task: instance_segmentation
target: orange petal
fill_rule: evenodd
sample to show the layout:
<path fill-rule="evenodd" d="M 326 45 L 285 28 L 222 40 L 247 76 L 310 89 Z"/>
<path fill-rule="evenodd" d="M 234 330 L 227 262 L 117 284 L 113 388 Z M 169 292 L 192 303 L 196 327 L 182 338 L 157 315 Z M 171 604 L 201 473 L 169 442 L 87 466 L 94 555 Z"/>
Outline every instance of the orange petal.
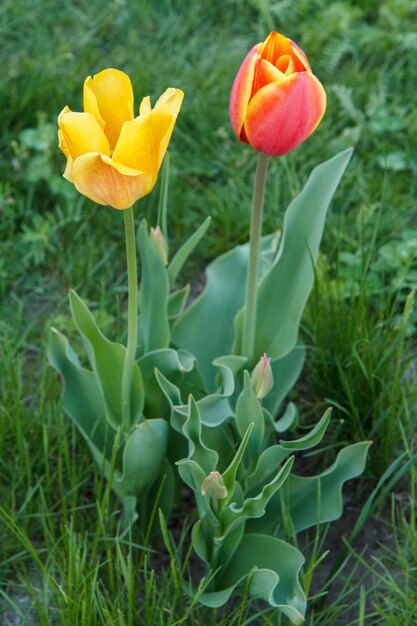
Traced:
<path fill-rule="evenodd" d="M 257 62 L 259 49 L 262 44 L 258 44 L 253 47 L 244 60 L 235 78 L 231 91 L 229 109 L 229 115 L 232 126 L 238 138 L 242 140 L 241 135 L 244 122 L 249 101 L 251 97 L 254 78 L 255 67 Z"/>
<path fill-rule="evenodd" d="M 183 94 L 181 90 L 170 89 L 165 92 L 157 102 L 154 109 L 149 113 L 142 114 L 137 118 L 124 124 L 113 155 L 113 160 L 126 166 L 147 172 L 153 176 L 157 175 L 175 125 L 176 117 L 181 105 Z M 141 105 L 141 111 L 148 111 L 149 101 L 145 98 Z"/>
<path fill-rule="evenodd" d="M 152 190 L 157 178 L 140 171 L 135 170 L 113 162 L 109 157 L 95 153 L 89 153 L 78 157 L 73 164 L 73 182 L 78 191 L 98 204 L 111 206 L 116 209 L 122 210 L 130 207 L 140 198 L 148 194 Z"/>
<path fill-rule="evenodd" d="M 291 55 L 292 51 L 291 40 L 276 32 L 271 32 L 261 46 L 259 50 L 260 56 L 274 65 L 276 65 L 277 60 L 282 56 L 287 54 Z"/>
<path fill-rule="evenodd" d="M 86 80 L 84 86 L 84 110 L 94 115 L 100 124 L 100 118 L 104 124 L 104 131 L 108 139 L 111 149 L 113 150 L 117 142 L 123 124 L 127 121 L 133 119 L 133 92 L 131 82 L 129 76 L 120 70 L 109 68 Z"/>
<path fill-rule="evenodd" d="M 308 72 L 304 72 L 291 75 L 283 81 L 267 85 L 255 94 L 249 105 L 245 123 L 245 130 L 250 144 L 256 149 L 270 156 L 277 156 L 285 154 L 294 149 L 307 138 L 315 129 L 319 123 L 324 113 L 326 105 L 326 94 L 321 84 L 315 76 Z"/>
<path fill-rule="evenodd" d="M 301 64 L 302 65 L 301 69 L 300 66 L 297 71 L 303 71 L 304 69 L 311 72 L 311 68 L 308 60 L 307 57 L 301 48 L 295 43 L 291 40 L 290 40 L 293 52 L 293 57 L 295 56 Z"/>
<path fill-rule="evenodd" d="M 64 140 L 63 145 L 70 154 L 73 160 L 85 153 L 94 152 L 98 152 L 110 156 L 110 151 L 109 144 L 105 135 L 93 115 L 89 113 L 67 112 L 64 110 L 58 117 L 59 127 Z"/>
<path fill-rule="evenodd" d="M 279 81 L 285 79 L 285 74 L 274 66 L 268 61 L 260 57 L 258 57 L 255 70 L 253 85 L 252 96 L 260 89 L 266 85 L 270 83 Z"/>

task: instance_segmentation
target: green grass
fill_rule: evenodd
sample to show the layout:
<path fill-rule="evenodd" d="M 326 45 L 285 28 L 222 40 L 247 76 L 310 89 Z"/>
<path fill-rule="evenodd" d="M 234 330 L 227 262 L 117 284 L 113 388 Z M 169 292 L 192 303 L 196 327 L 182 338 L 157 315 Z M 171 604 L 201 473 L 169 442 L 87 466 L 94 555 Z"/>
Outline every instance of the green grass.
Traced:
<path fill-rule="evenodd" d="M 407 445 L 410 459 L 415 437 L 415 335 L 417 319 L 409 294 L 417 284 L 417 152 L 414 66 L 417 42 L 413 27 L 417 17 L 417 6 L 407 0 L 358 1 L 280 0 L 185 2 L 180 0 L 59 3 L 55 0 L 2 0 L 0 11 L 2 77 L 0 92 L 2 108 L 0 142 L 0 505 L 0 622 L 28 624 L 203 624 L 236 625 L 277 623 L 276 614 L 251 602 L 230 606 L 222 613 L 202 608 L 181 589 L 188 567 L 182 520 L 176 522 L 168 546 L 143 546 L 141 536 L 120 537 L 118 506 L 92 461 L 89 450 L 61 411 L 61 384 L 45 361 L 45 336 L 51 323 L 76 335 L 68 314 L 67 291 L 71 285 L 87 299 L 107 334 L 121 337 L 126 306 L 126 278 L 122 215 L 78 196 L 70 184 L 60 178 L 65 162 L 56 145 L 56 116 L 66 104 L 79 111 L 84 78 L 112 65 L 131 74 L 137 102 L 149 93 L 154 101 L 168 85 L 183 88 L 186 97 L 170 147 L 172 174 L 169 201 L 169 228 L 172 250 L 209 214 L 214 218 L 209 232 L 186 271 L 190 281 L 212 257 L 248 238 L 251 184 L 257 156 L 235 139 L 228 120 L 228 98 L 233 77 L 246 51 L 274 28 L 300 43 L 328 94 L 328 108 L 321 126 L 301 148 L 271 163 L 266 200 L 265 232 L 280 227 L 284 208 L 304 183 L 313 166 L 345 147 L 355 144 L 355 155 L 335 199 L 326 228 L 315 288 L 302 325 L 309 361 L 295 397 L 305 420 L 329 403 L 336 407 L 329 447 L 364 438 L 375 439 L 364 484 L 371 490 L 382 473 Z M 377 527 L 386 550 L 351 546 L 349 561 L 329 590 L 314 588 L 314 579 L 338 554 L 328 555 L 313 573 L 312 600 L 307 622 L 312 626 L 412 624 L 416 617 L 415 575 L 417 535 L 415 525 L 415 469 L 393 488 L 393 516 L 373 511 L 364 528 Z M 317 545 L 313 536 L 304 581 L 309 587 L 308 569 L 326 549 L 327 534 L 321 529 Z M 135 214 L 155 221 L 159 189 L 139 203 Z M 352 507 L 359 513 L 365 492 Z M 161 548 L 163 560 L 152 550 Z"/>

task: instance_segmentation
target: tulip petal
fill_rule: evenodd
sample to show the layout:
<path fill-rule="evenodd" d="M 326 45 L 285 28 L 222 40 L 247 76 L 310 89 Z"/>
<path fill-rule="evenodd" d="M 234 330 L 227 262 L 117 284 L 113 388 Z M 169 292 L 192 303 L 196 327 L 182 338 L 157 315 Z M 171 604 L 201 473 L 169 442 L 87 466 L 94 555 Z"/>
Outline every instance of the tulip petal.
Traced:
<path fill-rule="evenodd" d="M 81 113 L 68 111 L 61 113 L 58 119 L 59 127 L 64 140 L 62 144 L 69 152 L 73 160 L 83 154 L 91 152 L 99 152 L 108 156 L 110 155 L 110 151 L 109 144 L 105 135 L 93 115 L 89 113 Z"/>
<path fill-rule="evenodd" d="M 271 32 L 261 46 L 259 50 L 260 56 L 274 65 L 275 65 L 280 57 L 284 55 L 292 55 L 292 50 L 291 41 L 287 38 L 279 33 L 275 32 Z"/>
<path fill-rule="evenodd" d="M 241 139 L 241 135 L 246 114 L 247 107 L 252 94 L 252 90 L 255 68 L 257 62 L 259 49 L 262 44 L 258 44 L 253 47 L 244 60 L 237 74 L 232 87 L 230 98 L 229 115 L 232 126 L 237 136 Z"/>
<path fill-rule="evenodd" d="M 67 160 L 66 167 L 64 172 L 63 177 L 72 182 L 72 166 L 73 160 L 68 146 L 62 131 L 58 128 L 58 133 L 59 147 L 64 154 Z M 64 114 L 71 112 L 71 111 L 67 105 L 61 112 L 58 117 L 58 125 L 60 122 L 60 120 Z"/>
<path fill-rule="evenodd" d="M 311 134 L 319 123 L 324 113 L 326 105 L 326 97 L 325 92 L 321 84 L 315 76 L 309 72 L 303 72 L 290 75 L 285 80 L 267 85 L 255 94 L 249 104 L 244 127 L 250 144 L 256 149 L 270 156 L 277 156 L 285 154 L 295 148 Z"/>
<path fill-rule="evenodd" d="M 311 67 L 306 55 L 303 51 L 296 43 L 291 40 L 290 40 L 292 48 L 293 53 L 293 57 L 296 56 L 297 58 L 301 63 L 303 67 L 302 68 L 298 68 L 298 71 L 302 71 L 306 70 L 310 72 L 311 72 Z"/>
<path fill-rule="evenodd" d="M 168 88 L 159 98 L 155 104 L 154 109 L 156 111 L 162 112 L 176 117 L 178 115 L 184 96 L 183 90 L 172 88 Z"/>
<path fill-rule="evenodd" d="M 176 119 L 183 97 L 183 91 L 172 89 L 168 89 L 157 102 L 154 109 L 150 112 L 140 116 L 131 121 L 125 123 L 123 127 L 113 155 L 113 160 L 126 166 L 149 173 L 155 177 L 158 172 L 172 134 Z M 141 111 L 147 110 L 148 100 L 144 99 L 141 106 Z"/>
<path fill-rule="evenodd" d="M 99 124 L 101 119 L 104 124 L 104 131 L 108 139 L 112 151 L 116 144 L 123 125 L 126 121 L 133 119 L 133 92 L 130 78 L 123 72 L 113 68 L 109 68 L 86 80 L 84 86 L 84 110 L 95 116 Z"/>
<path fill-rule="evenodd" d="M 78 157 L 73 164 L 73 182 L 78 191 L 98 204 L 111 206 L 116 209 L 122 210 L 130 207 L 140 198 L 148 194 L 152 189 L 156 181 L 156 177 L 135 169 L 129 168 L 121 164 L 115 163 L 107 156 L 96 153 L 89 153 Z"/>
<path fill-rule="evenodd" d="M 285 73 L 273 65 L 268 61 L 260 57 L 258 57 L 255 69 L 252 92 L 253 94 L 260 90 L 264 86 L 273 82 L 277 82 L 286 78 Z"/>

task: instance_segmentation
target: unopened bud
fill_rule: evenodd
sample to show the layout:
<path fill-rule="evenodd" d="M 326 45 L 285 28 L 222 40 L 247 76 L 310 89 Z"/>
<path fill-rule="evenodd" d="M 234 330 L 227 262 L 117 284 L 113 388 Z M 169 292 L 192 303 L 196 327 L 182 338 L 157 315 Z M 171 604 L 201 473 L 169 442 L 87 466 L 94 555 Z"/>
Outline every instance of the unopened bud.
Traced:
<path fill-rule="evenodd" d="M 270 363 L 270 359 L 265 352 L 253 371 L 251 377 L 251 382 L 257 398 L 262 399 L 267 396 L 273 387 L 274 383 L 272 369 Z"/>
<path fill-rule="evenodd" d="M 202 495 L 206 495 L 211 498 L 216 499 L 222 499 L 227 497 L 228 493 L 226 488 L 224 482 L 222 475 L 217 471 L 213 471 L 206 477 L 201 486 L 201 491 Z"/>
<path fill-rule="evenodd" d="M 164 265 L 168 265 L 168 249 L 167 242 L 159 226 L 155 228 L 151 227 L 150 232 L 150 239 L 158 251 L 163 261 Z"/>

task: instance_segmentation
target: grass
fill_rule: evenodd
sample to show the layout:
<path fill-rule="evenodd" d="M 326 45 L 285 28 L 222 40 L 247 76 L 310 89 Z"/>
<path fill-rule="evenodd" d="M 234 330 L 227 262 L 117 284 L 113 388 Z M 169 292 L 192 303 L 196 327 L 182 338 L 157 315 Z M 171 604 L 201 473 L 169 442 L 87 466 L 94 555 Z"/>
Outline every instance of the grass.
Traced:
<path fill-rule="evenodd" d="M 84 443 L 61 411 L 59 382 L 45 361 L 44 339 L 51 323 L 76 335 L 69 318 L 67 291 L 70 285 L 87 298 L 104 329 L 120 337 L 126 302 L 123 220 L 117 212 L 90 204 L 62 179 L 63 159 L 56 147 L 56 116 L 66 103 L 79 111 L 83 78 L 111 65 L 131 74 L 137 102 L 149 92 L 154 100 L 169 85 L 181 87 L 187 94 L 172 142 L 169 223 L 172 250 L 209 214 L 214 218 L 209 232 L 187 270 L 190 280 L 211 258 L 248 238 L 250 192 L 256 156 L 232 136 L 227 111 L 231 83 L 244 54 L 272 28 L 289 35 L 303 47 L 328 94 L 328 110 L 319 130 L 298 150 L 272 163 L 267 189 L 265 231 L 281 226 L 283 209 L 303 184 L 312 166 L 352 144 L 356 152 L 333 205 L 325 233 L 315 288 L 302 324 L 308 348 L 308 366 L 295 398 L 305 418 L 330 403 L 337 409 L 329 446 L 363 438 L 375 439 L 365 483 L 372 489 L 381 474 L 404 449 L 410 459 L 415 438 L 415 334 L 417 320 L 410 293 L 417 285 L 416 156 L 415 58 L 417 39 L 412 27 L 417 17 L 417 8 L 406 0 L 327 1 L 252 0 L 243 4 L 235 0 L 186 3 L 176 0 L 126 2 L 93 0 L 60 4 L 55 0 L 3 0 L 0 9 L 1 60 L 4 70 L 0 87 L 2 110 L 0 141 L 0 503 L 0 623 L 9 624 L 205 624 L 277 624 L 277 615 L 252 602 L 229 606 L 224 614 L 203 608 L 182 590 L 189 563 L 180 521 L 166 538 L 162 563 L 139 536 L 121 537 L 117 505 L 94 465 Z M 377 528 L 383 548 L 362 546 L 350 545 L 346 565 L 330 588 L 313 588 L 337 553 L 329 555 L 313 570 L 312 601 L 307 623 L 312 626 L 413 624 L 416 618 L 415 576 L 417 535 L 415 525 L 415 471 L 413 467 L 392 490 L 392 513 L 373 511 L 364 528 Z M 137 214 L 155 220 L 159 190 L 139 203 Z M 327 533 L 321 528 L 318 547 L 313 540 L 306 573 L 326 549 Z"/>

